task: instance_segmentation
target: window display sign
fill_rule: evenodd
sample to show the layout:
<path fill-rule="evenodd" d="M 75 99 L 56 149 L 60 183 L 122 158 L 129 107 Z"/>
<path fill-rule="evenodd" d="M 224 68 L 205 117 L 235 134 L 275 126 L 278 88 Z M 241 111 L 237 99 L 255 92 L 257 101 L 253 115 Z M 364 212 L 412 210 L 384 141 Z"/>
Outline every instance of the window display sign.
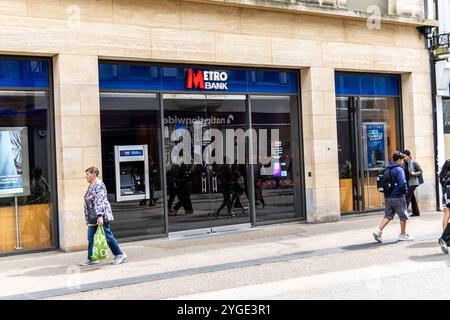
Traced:
<path fill-rule="evenodd" d="M 149 173 L 148 166 L 148 145 L 131 145 L 129 146 L 115 146 L 115 157 L 116 179 L 116 202 L 134 200 L 143 200 L 150 199 Z"/>
<path fill-rule="evenodd" d="M 364 148 L 365 154 L 367 157 L 365 162 L 366 170 L 379 170 L 387 165 L 387 124 L 385 123 L 375 123 L 372 122 L 368 123 L 363 123 L 363 128 L 365 140 Z"/>
<path fill-rule="evenodd" d="M 28 142 L 27 127 L 6 127 L 0 128 L 0 197 L 26 196 L 30 194 L 29 169 L 28 162 Z"/>

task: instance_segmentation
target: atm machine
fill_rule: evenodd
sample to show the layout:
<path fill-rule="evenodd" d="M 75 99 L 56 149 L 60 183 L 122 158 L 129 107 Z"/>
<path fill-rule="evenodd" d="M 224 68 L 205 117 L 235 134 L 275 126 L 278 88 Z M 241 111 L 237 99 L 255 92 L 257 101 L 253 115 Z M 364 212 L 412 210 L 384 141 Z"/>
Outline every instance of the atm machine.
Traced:
<path fill-rule="evenodd" d="M 149 173 L 148 154 L 148 145 L 130 145 L 128 146 L 115 146 L 115 165 L 116 187 L 116 201 L 118 202 L 134 200 L 143 200 L 150 199 Z"/>

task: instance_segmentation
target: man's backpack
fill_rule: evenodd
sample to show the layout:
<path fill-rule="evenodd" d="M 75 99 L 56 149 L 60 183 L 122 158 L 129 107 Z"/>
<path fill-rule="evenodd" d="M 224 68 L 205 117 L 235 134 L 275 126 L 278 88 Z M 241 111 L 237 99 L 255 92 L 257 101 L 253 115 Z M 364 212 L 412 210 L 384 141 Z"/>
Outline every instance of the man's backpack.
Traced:
<path fill-rule="evenodd" d="M 385 168 L 378 173 L 377 178 L 377 190 L 382 193 L 392 193 L 394 189 L 394 184 L 391 173 L 390 174 L 391 169 L 389 168 Z"/>

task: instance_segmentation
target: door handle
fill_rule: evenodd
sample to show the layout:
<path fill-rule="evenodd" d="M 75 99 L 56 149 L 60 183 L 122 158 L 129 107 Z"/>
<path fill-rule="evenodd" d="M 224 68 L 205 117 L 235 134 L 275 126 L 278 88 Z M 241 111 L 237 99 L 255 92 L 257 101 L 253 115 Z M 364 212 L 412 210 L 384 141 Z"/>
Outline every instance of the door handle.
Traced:
<path fill-rule="evenodd" d="M 218 191 L 217 182 L 217 178 L 215 175 L 212 179 L 213 188 L 213 192 L 217 192 Z"/>
<path fill-rule="evenodd" d="M 207 184 L 206 177 L 202 176 L 202 193 L 207 193 Z"/>

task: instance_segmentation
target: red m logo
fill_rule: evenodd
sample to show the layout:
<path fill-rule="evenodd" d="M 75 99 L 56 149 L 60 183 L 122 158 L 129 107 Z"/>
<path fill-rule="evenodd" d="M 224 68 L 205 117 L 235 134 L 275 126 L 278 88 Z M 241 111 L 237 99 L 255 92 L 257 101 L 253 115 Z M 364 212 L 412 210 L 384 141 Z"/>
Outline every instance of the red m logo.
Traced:
<path fill-rule="evenodd" d="M 201 89 L 205 89 L 205 85 L 204 80 L 203 73 L 202 71 L 198 71 L 195 74 L 193 70 L 188 70 L 187 73 L 186 84 L 186 88 L 189 89 L 196 88 Z"/>

